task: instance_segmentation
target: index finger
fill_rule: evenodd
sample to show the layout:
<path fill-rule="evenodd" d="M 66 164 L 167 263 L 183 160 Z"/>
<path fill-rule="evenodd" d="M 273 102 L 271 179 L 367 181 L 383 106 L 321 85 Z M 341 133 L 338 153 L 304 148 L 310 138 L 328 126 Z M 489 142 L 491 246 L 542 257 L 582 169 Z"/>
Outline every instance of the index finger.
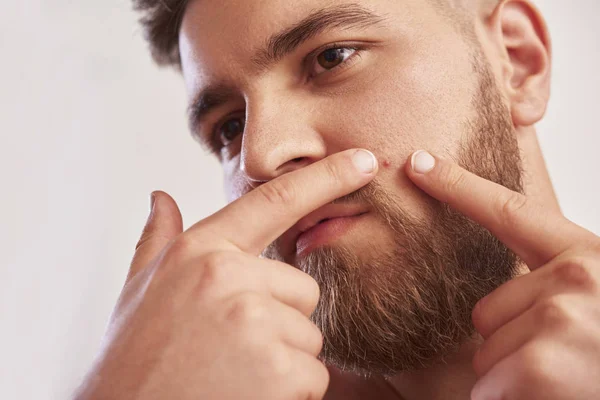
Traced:
<path fill-rule="evenodd" d="M 271 243 L 307 214 L 334 200 L 357 190 L 371 181 L 377 173 L 378 164 L 374 155 L 367 150 L 353 149 L 334 154 L 322 160 L 292 172 L 287 173 L 258 187 L 196 225 L 190 229 L 207 228 L 211 235 L 219 240 L 223 239 L 245 252 L 258 255 Z"/>
<path fill-rule="evenodd" d="M 569 221 L 560 213 L 546 209 L 542 206 L 533 202 L 526 196 L 508 189 L 500 185 L 477 176 L 453 163 L 424 151 L 419 151 L 414 153 L 407 167 L 407 173 L 413 182 L 431 196 L 445 203 L 483 226 L 518 255 L 528 266 L 531 270 L 538 268 L 577 244 L 589 241 L 595 236 L 590 232 Z"/>

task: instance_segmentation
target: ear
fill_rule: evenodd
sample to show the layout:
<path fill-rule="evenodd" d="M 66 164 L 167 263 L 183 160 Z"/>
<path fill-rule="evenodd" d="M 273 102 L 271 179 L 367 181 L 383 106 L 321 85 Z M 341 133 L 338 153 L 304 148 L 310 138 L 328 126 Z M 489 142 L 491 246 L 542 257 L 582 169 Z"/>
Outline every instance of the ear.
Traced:
<path fill-rule="evenodd" d="M 495 36 L 499 41 L 503 55 L 503 81 L 510 105 L 514 126 L 531 126 L 541 120 L 546 110 L 550 94 L 551 46 L 549 35 L 545 22 L 539 11 L 527 0 L 503 0 L 497 6 L 489 17 L 487 26 L 492 28 Z"/>

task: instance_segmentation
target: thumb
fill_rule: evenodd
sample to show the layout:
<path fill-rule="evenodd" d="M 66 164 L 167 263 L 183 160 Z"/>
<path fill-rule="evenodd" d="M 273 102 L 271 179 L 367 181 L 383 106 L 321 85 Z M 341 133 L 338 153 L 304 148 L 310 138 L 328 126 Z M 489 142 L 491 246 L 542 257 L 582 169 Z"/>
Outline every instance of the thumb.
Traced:
<path fill-rule="evenodd" d="M 126 282 L 129 282 L 133 277 L 147 266 L 164 248 L 172 239 L 183 232 L 183 225 L 181 213 L 178 206 L 173 198 L 165 192 L 160 191 L 156 191 L 151 194 L 151 208 L 149 216 L 140 238 L 137 244 Z"/>

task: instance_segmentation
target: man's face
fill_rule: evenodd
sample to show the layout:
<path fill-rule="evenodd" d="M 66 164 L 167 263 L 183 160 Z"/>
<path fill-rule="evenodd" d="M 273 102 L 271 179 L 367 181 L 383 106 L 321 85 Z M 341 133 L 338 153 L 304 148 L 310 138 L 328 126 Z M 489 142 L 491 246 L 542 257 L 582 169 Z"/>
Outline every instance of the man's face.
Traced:
<path fill-rule="evenodd" d="M 477 174 L 520 191 L 520 161 L 511 122 L 482 50 L 446 17 L 424 0 L 372 0 L 359 2 L 308 0 L 214 1 L 192 0 L 186 9 L 180 38 L 183 73 L 190 96 L 194 133 L 215 152 L 222 162 L 229 199 L 233 200 L 262 183 L 348 148 L 367 148 L 380 160 L 380 171 L 374 183 L 328 207 L 326 213 L 363 214 L 299 237 L 295 227 L 266 250 L 265 254 L 302 268 L 320 282 L 324 296 L 313 318 L 325 334 L 324 356 L 329 362 L 357 370 L 390 373 L 425 365 L 448 352 L 470 335 L 470 309 L 479 298 L 514 275 L 515 258 L 487 232 L 425 196 L 414 187 L 403 172 L 405 160 L 417 149 L 425 149 L 456 160 Z M 305 228 L 318 222 L 307 218 Z"/>

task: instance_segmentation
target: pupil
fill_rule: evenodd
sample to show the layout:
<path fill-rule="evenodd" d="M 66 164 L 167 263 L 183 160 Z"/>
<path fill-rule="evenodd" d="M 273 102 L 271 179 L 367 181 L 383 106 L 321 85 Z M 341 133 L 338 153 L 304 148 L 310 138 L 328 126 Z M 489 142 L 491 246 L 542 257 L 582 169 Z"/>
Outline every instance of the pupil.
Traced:
<path fill-rule="evenodd" d="M 330 49 L 325 52 L 324 57 L 327 62 L 334 62 L 338 59 L 339 55 L 339 49 Z"/>
<path fill-rule="evenodd" d="M 228 140 L 232 140 L 240 133 L 241 127 L 241 121 L 239 119 L 235 119 L 227 122 L 224 128 L 224 131 L 223 136 Z"/>

